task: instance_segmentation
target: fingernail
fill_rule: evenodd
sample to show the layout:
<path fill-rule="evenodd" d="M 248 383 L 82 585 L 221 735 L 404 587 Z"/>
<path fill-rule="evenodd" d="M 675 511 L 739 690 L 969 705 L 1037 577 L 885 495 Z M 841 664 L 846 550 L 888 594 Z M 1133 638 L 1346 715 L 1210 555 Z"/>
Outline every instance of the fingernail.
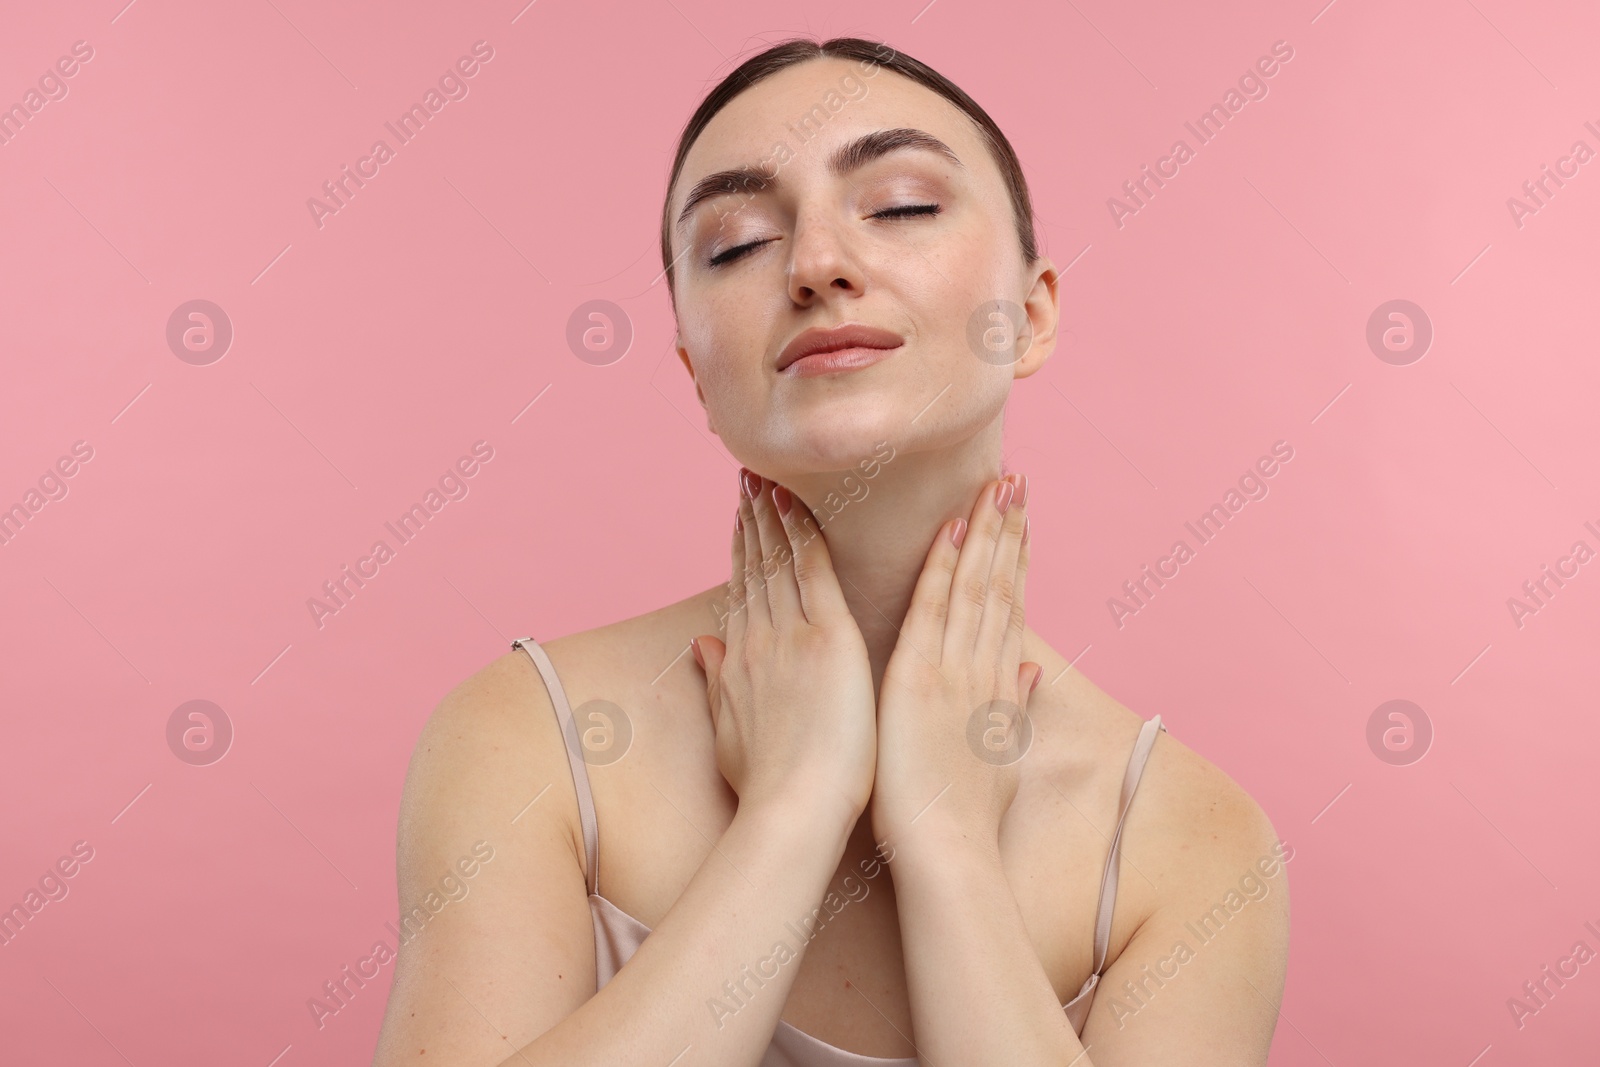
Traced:
<path fill-rule="evenodd" d="M 1001 481 L 996 496 L 996 506 L 1000 513 L 1006 513 L 1015 491 L 1015 486 L 1009 481 Z"/>
<path fill-rule="evenodd" d="M 739 510 L 736 508 L 735 517 L 735 523 L 734 530 L 737 535 L 742 529 L 742 517 Z"/>
<path fill-rule="evenodd" d="M 702 654 L 699 647 L 697 638 L 693 638 L 690 643 L 693 656 L 703 671 L 705 665 Z"/>
<path fill-rule="evenodd" d="M 1029 483 L 1027 474 L 1017 473 L 1014 477 L 1018 486 L 1018 490 L 1019 494 L 1017 502 L 1020 506 L 1026 506 L 1028 501 Z"/>
<path fill-rule="evenodd" d="M 1031 682 L 1029 693 L 1031 694 L 1037 688 L 1042 677 L 1042 669 L 1036 672 L 1036 673 L 1032 683 Z"/>
<path fill-rule="evenodd" d="M 962 545 L 967 528 L 967 520 L 964 518 L 958 518 L 951 532 L 951 538 L 955 546 L 959 549 Z"/>
<path fill-rule="evenodd" d="M 779 514 L 786 517 L 791 509 L 792 501 L 789 491 L 783 485 L 776 485 L 773 490 L 772 495 L 775 506 Z"/>
<path fill-rule="evenodd" d="M 760 478 L 746 468 L 740 467 L 740 480 L 741 490 L 747 498 L 754 500 L 760 491 Z"/>
<path fill-rule="evenodd" d="M 1031 515 L 1026 515 L 1024 519 L 1024 525 L 1020 541 L 1021 544 L 1027 544 L 1029 537 Z"/>

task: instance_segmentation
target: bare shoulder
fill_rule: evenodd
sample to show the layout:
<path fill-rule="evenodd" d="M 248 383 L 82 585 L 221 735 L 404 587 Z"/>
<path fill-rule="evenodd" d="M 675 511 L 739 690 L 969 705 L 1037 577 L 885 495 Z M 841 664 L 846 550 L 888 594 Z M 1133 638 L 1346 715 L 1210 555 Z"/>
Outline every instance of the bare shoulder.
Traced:
<path fill-rule="evenodd" d="M 421 1047 L 445 1062 L 499 1062 L 510 1048 L 525 1045 L 575 1011 L 595 990 L 595 953 L 575 785 L 554 702 L 533 660 L 522 650 L 506 649 L 464 679 L 441 698 L 415 742 L 402 795 L 397 829 L 398 958 L 375 1063 L 412 1062 Z M 583 659 L 585 641 L 550 641 L 551 659 Z"/>
<path fill-rule="evenodd" d="M 550 810 L 549 820 L 572 842 L 574 858 L 581 864 L 582 840 L 571 770 L 553 696 L 530 652 L 512 647 L 491 659 L 451 689 L 438 703 L 416 741 L 407 777 L 399 850 L 402 863 L 407 854 L 406 828 L 431 827 L 440 820 L 454 825 L 466 811 L 500 812 L 504 823 L 524 823 L 527 806 L 538 794 L 540 806 Z M 555 669 L 556 680 L 573 710 L 597 694 L 620 700 L 634 678 L 646 675 L 646 668 L 670 653 L 652 646 L 653 621 L 661 612 L 654 613 L 535 642 Z"/>
<path fill-rule="evenodd" d="M 403 864 L 414 842 L 407 831 L 466 831 L 461 823 L 468 816 L 519 827 L 533 816 L 528 806 L 535 801 L 550 814 L 541 819 L 566 837 L 581 871 L 583 848 L 575 787 L 553 697 L 530 652 L 510 647 L 454 686 L 439 702 L 420 733 L 412 755 L 403 798 L 399 855 Z M 670 635 L 682 629 L 679 619 L 706 615 L 708 632 L 714 621 L 697 596 L 642 615 L 536 642 L 554 668 L 557 683 L 574 711 L 598 695 L 629 708 L 658 697 L 662 687 L 651 685 L 688 650 L 677 647 Z"/>
<path fill-rule="evenodd" d="M 443 696 L 422 729 L 412 752 L 402 804 L 401 835 L 397 843 L 402 863 L 414 843 L 406 831 L 434 831 L 459 825 L 469 811 L 485 821 L 508 826 L 533 794 L 522 795 L 531 783 L 548 778 L 562 752 L 551 699 L 527 654 L 512 648 L 493 658 Z"/>
<path fill-rule="evenodd" d="M 550 689 L 529 652 L 511 647 L 486 662 L 441 697 L 416 740 L 406 775 L 397 827 L 398 958 L 375 1063 L 413 1062 L 420 1048 L 443 1062 L 496 1062 L 561 1022 L 595 993 L 595 938 L 584 870 L 586 861 L 573 769 Z M 673 658 L 662 616 L 694 609 L 674 605 L 648 615 L 537 642 L 556 670 L 556 681 L 575 710 L 596 694 L 615 700 L 621 692 L 649 692 L 651 679 Z"/>
<path fill-rule="evenodd" d="M 1285 867 L 1294 850 L 1280 840 L 1262 805 L 1225 771 L 1179 738 L 1183 721 L 1164 714 L 1123 824 L 1121 875 L 1108 956 L 1114 962 L 1155 916 L 1196 918 L 1216 903 L 1253 895 L 1268 903 L 1251 904 L 1256 913 L 1269 915 L 1270 936 L 1286 942 L 1288 897 Z M 1075 847 L 1104 859 L 1116 821 L 1121 787 L 1139 732 L 1150 717 L 1132 711 L 1075 669 L 1062 674 L 1046 702 L 1038 729 L 1055 733 L 1043 771 L 1084 818 L 1066 824 L 1089 823 Z M 1052 676 L 1047 649 L 1029 657 L 1045 664 L 1047 682 Z"/>
<path fill-rule="evenodd" d="M 1166 715 L 1152 747 L 1130 809 L 1125 834 L 1129 849 L 1163 854 L 1175 863 L 1170 877 L 1228 848 L 1247 849 L 1277 841 L 1274 829 L 1261 805 L 1227 773 L 1185 743 L 1173 732 L 1182 726 Z M 1073 759 L 1102 765 L 1119 784 L 1140 730 L 1150 717 L 1132 711 L 1075 669 L 1063 674 L 1049 703 L 1043 723 L 1056 722 L 1064 738 L 1068 766 L 1051 772 L 1070 771 Z"/>
<path fill-rule="evenodd" d="M 1214 1002 L 1189 998 L 1215 981 L 1235 995 L 1280 997 L 1287 954 L 1287 897 L 1275 832 L 1261 805 L 1232 777 L 1182 739 L 1183 717 L 1165 712 L 1124 815 L 1120 803 L 1138 738 L 1154 715 L 1136 712 L 1107 693 L 1030 629 L 1025 635 L 1022 656 L 1043 666 L 1042 682 L 1027 702 L 1034 733 L 1008 836 L 1002 826 L 1002 849 L 1009 840 L 1018 902 L 1061 1004 L 1076 996 L 1093 971 L 1097 917 L 1105 914 L 1102 878 L 1107 869 L 1117 872 L 1105 958 L 1082 1037 L 1098 1063 L 1192 1063 L 1199 1051 L 1215 1046 L 1215 1020 L 1196 1019 Z M 1197 943 L 1185 924 L 1224 921 L 1232 915 L 1229 932 L 1201 951 L 1203 961 L 1183 973 L 1203 976 L 1157 990 L 1157 969 L 1163 980 L 1175 973 L 1168 958 L 1177 942 Z M 1112 1048 L 1129 1034 L 1178 1033 L 1177 1027 L 1128 1026 L 1128 1013 L 1158 1003 L 1143 1019 L 1185 1015 L 1189 1045 L 1120 1055 Z M 1247 1023 L 1231 1033 L 1254 1051 L 1276 1017 L 1230 1001 L 1226 1017 Z M 1113 838 L 1119 842 L 1119 862 L 1108 868 Z M 1129 993 L 1130 987 L 1155 990 L 1155 996 Z M 1247 1062 L 1219 1057 L 1204 1062 Z"/>
<path fill-rule="evenodd" d="M 1281 999 L 1289 949 L 1289 896 L 1287 867 L 1294 855 L 1256 799 L 1222 769 L 1172 734 L 1177 725 L 1163 715 L 1164 730 L 1158 732 L 1124 825 L 1119 901 L 1111 941 L 1111 953 L 1082 1036 L 1108 1062 L 1195 1062 L 1196 1049 L 1205 1048 L 1218 1059 L 1205 1061 L 1264 1064 Z M 1126 752 L 1144 719 L 1087 683 L 1084 695 L 1105 731 L 1126 737 Z"/>
<path fill-rule="evenodd" d="M 496 768 L 525 766 L 531 760 L 552 766 L 567 766 L 551 694 L 529 653 L 512 647 L 483 665 L 444 696 L 429 719 L 417 743 L 411 768 L 447 774 L 470 767 L 475 772 L 458 784 L 464 788 L 495 788 Z M 574 709 L 596 694 L 615 700 L 657 681 L 662 673 L 688 654 L 688 645 L 673 638 L 688 619 L 701 619 L 703 631 L 713 632 L 715 620 L 703 593 L 662 608 L 593 628 L 536 641 L 554 666 L 558 682 Z"/>
<path fill-rule="evenodd" d="M 1139 788 L 1139 804 L 1145 836 L 1158 836 L 1176 845 L 1175 851 L 1193 867 L 1206 857 L 1270 847 L 1278 837 L 1262 806 L 1232 777 L 1166 730 L 1162 730 L 1154 746 Z"/>
<path fill-rule="evenodd" d="M 1177 891 L 1198 881 L 1214 880 L 1217 874 L 1268 852 L 1280 841 L 1268 816 L 1256 799 L 1232 777 L 1173 733 L 1182 726 L 1166 716 L 1153 744 L 1128 817 L 1127 835 L 1141 844 L 1139 851 L 1148 858 L 1150 878 Z M 1135 732 L 1146 720 L 1104 694 L 1100 696 L 1133 721 Z"/>

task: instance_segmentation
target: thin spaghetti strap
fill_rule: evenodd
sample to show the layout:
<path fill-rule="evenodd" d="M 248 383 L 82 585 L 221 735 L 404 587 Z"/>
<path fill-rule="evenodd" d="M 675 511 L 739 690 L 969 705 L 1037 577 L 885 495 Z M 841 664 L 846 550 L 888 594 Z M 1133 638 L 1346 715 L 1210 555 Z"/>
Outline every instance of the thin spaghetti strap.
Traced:
<path fill-rule="evenodd" d="M 1081 1035 L 1092 1001 L 1092 996 L 1105 965 L 1114 910 L 1120 864 L 1120 840 L 1127 815 L 1157 733 L 1166 729 L 1158 714 L 1143 724 L 1135 743 L 1126 770 L 1119 800 L 1118 818 L 1103 873 L 1094 934 L 1094 953 L 1093 968 L 1076 996 L 1063 1007 L 1074 1029 Z"/>
<path fill-rule="evenodd" d="M 548 655 L 532 637 L 523 637 L 513 641 L 511 647 L 523 650 L 530 658 L 543 678 L 555 709 L 576 790 L 586 856 L 586 883 L 590 894 L 598 893 L 598 872 L 599 856 L 597 823 L 590 785 L 573 718 L 573 713 L 564 689 Z"/>
<path fill-rule="evenodd" d="M 1102 973 L 1109 944 L 1109 936 L 1114 910 L 1120 867 L 1120 840 L 1127 815 L 1157 733 L 1165 729 L 1158 714 L 1143 724 L 1135 744 L 1126 770 L 1119 803 L 1119 816 L 1102 878 L 1101 895 L 1095 930 L 1094 974 Z"/>

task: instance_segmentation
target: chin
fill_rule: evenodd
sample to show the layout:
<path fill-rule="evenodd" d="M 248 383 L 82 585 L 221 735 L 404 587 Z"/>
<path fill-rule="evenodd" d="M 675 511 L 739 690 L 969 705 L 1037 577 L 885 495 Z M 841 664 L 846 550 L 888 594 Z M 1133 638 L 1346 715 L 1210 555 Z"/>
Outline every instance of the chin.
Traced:
<path fill-rule="evenodd" d="M 862 461 L 893 449 L 904 449 L 910 434 L 907 430 L 912 414 L 903 414 L 901 405 L 887 405 L 879 398 L 871 403 L 858 404 L 832 400 L 826 413 L 815 413 L 792 424 L 785 440 L 775 445 L 781 467 L 802 472 L 834 471 L 857 467 Z"/>

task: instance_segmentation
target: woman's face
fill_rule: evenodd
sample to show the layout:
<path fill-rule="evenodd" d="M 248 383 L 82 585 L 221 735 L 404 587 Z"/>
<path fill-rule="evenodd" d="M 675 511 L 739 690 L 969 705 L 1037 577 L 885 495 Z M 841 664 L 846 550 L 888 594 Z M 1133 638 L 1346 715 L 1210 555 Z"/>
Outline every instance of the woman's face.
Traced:
<path fill-rule="evenodd" d="M 738 95 L 709 123 L 686 157 L 670 203 L 680 355 L 693 376 L 711 428 L 740 462 L 774 479 L 844 469 L 871 455 L 878 441 L 910 452 L 955 446 L 996 425 L 1014 379 L 1034 373 L 1054 345 L 1057 311 L 1054 266 L 1046 259 L 1024 265 L 1002 175 L 970 119 L 937 94 L 880 66 L 826 57 L 785 69 Z M 853 370 L 811 375 L 776 369 L 783 350 L 803 330 L 852 322 L 893 332 L 904 341 L 885 358 Z M 898 147 L 836 171 L 836 151 L 866 135 L 893 130 L 919 131 L 947 145 L 955 160 L 933 147 Z M 774 179 L 765 189 L 724 192 L 698 200 L 680 225 L 677 220 L 696 185 L 707 176 L 748 165 Z M 992 344 L 1005 334 L 1004 320 L 984 316 L 988 345 L 973 346 L 973 318 L 998 299 L 1023 313 L 1017 360 Z"/>

